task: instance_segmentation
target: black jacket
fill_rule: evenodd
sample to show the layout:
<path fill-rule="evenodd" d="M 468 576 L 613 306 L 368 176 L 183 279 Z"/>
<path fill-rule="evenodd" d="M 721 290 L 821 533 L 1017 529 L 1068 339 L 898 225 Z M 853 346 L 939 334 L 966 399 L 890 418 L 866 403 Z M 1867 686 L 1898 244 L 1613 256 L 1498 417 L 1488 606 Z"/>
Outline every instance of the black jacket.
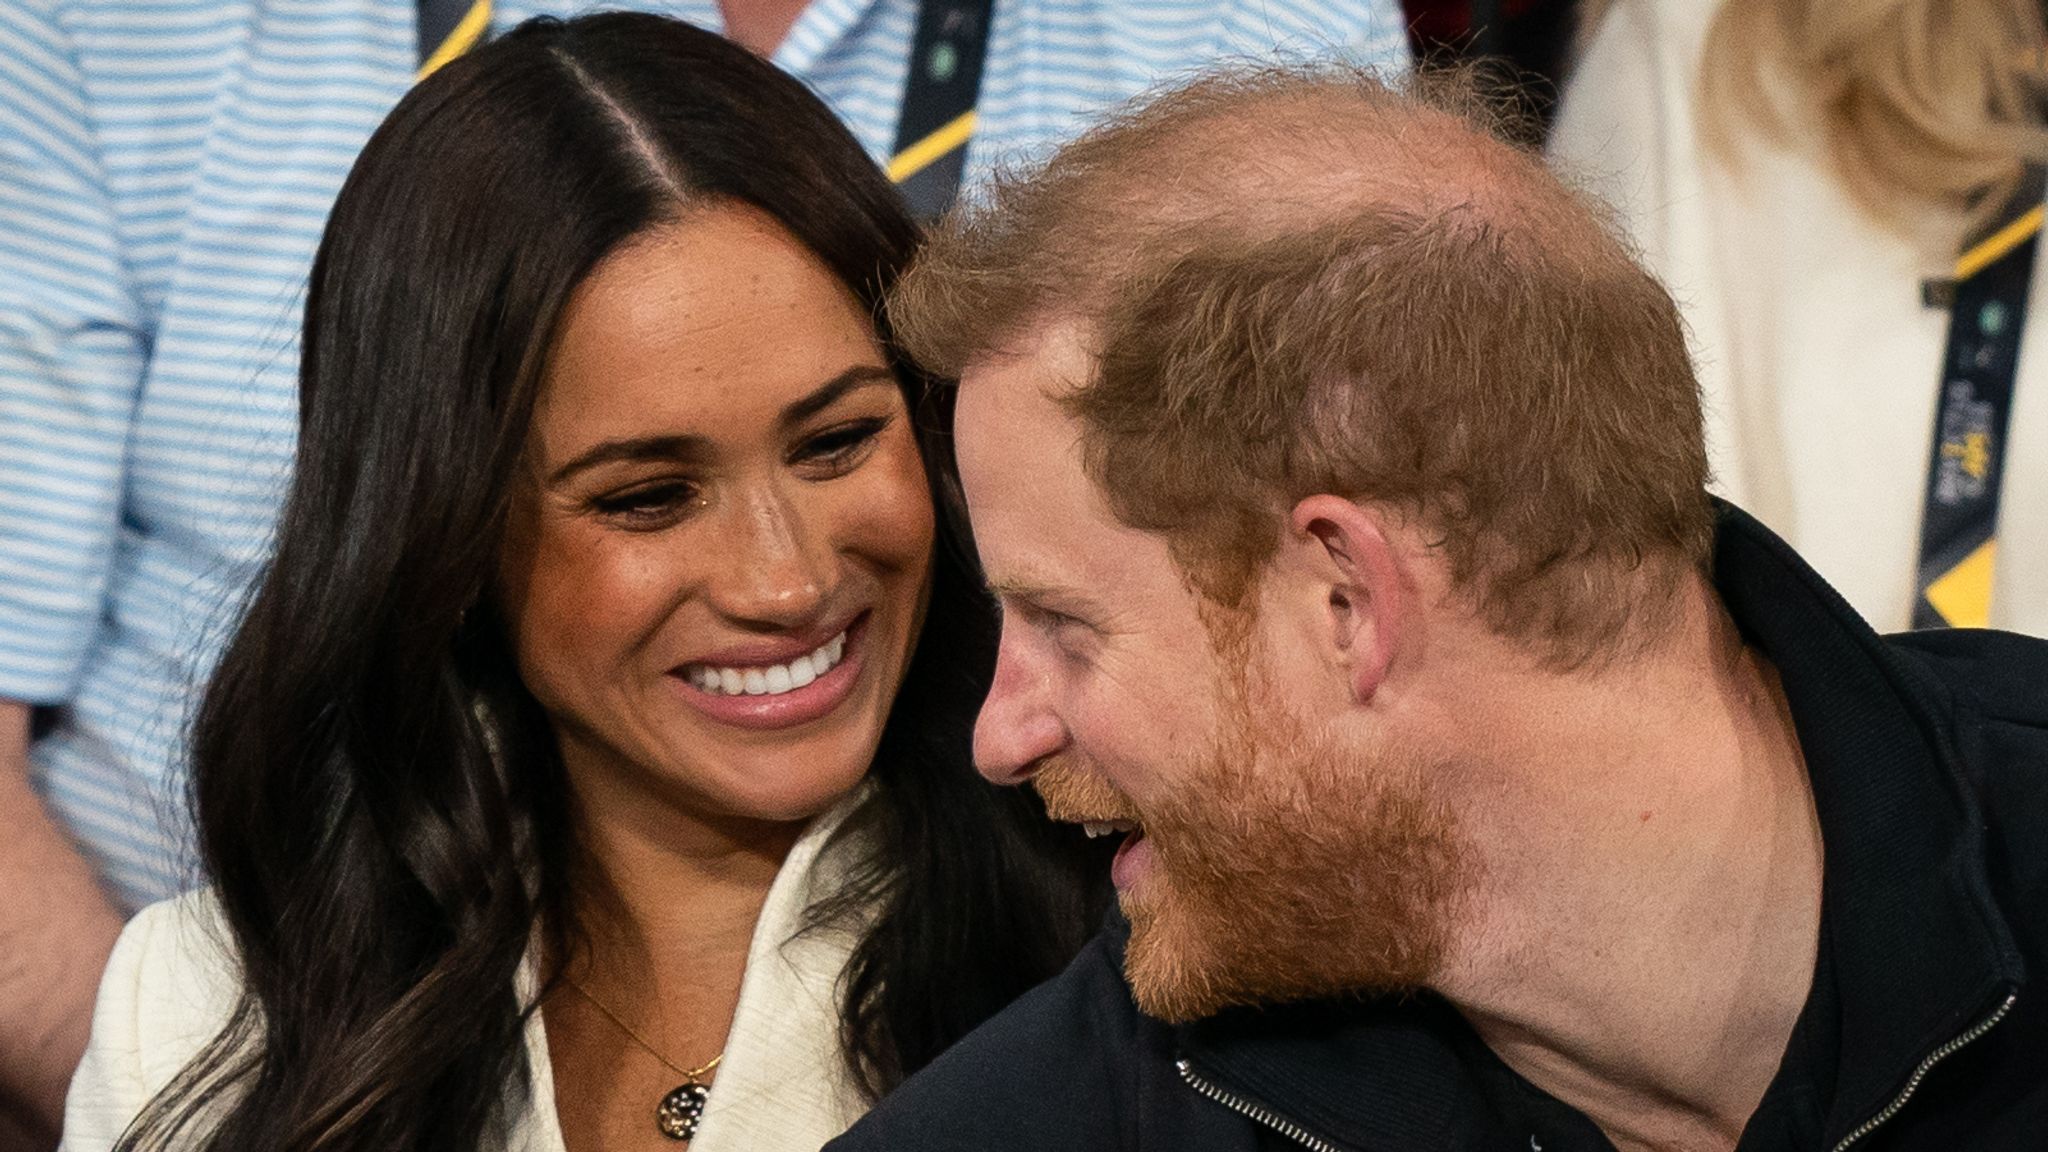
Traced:
<path fill-rule="evenodd" d="M 2048 969 L 2048 642 L 1993 632 L 1939 632 L 1880 638 L 1779 539 L 1736 509 L 1723 509 L 1716 550 L 1716 586 L 1745 636 L 1777 665 L 1807 761 L 1825 848 L 1821 966 L 1785 1061 L 1741 1145 L 1742 1152 L 1788 1149 L 1959 1152 L 2048 1149 L 2048 987 L 2028 985 L 2030 972 Z M 1113 924 L 1063 974 L 1010 1007 L 892 1095 L 829 1152 L 904 1152 L 921 1149 L 1194 1152 L 1311 1148 L 1369 1152 L 1561 1152 L 1612 1147 L 1585 1117 L 1536 1089 L 1497 1060 L 1449 1006 L 1434 996 L 1232 1013 L 1177 1029 L 1140 1016 L 1120 975 L 1125 926 Z"/>

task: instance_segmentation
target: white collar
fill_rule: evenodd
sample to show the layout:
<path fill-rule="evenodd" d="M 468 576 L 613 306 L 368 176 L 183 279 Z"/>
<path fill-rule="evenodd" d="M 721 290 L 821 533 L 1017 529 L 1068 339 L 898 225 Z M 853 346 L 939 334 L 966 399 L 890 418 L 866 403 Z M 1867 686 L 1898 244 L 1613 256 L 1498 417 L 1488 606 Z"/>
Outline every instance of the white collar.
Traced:
<path fill-rule="evenodd" d="M 867 1110 L 868 1102 L 851 1081 L 840 1046 L 839 983 L 856 938 L 846 929 L 824 929 L 800 934 L 806 912 L 818 896 L 846 880 L 847 851 L 820 859 L 827 840 L 872 791 L 864 786 L 815 819 L 792 848 L 771 884 L 752 938 L 735 1014 L 698 1133 L 688 1144 L 689 1152 L 815 1149 L 844 1131 Z M 531 1014 L 526 1028 L 531 1090 L 529 1110 L 514 1129 L 511 1147 L 519 1152 L 566 1152 L 559 1124 L 544 1025 L 539 1011 Z M 520 971 L 520 994 L 528 1002 L 536 990 L 532 955 Z"/>

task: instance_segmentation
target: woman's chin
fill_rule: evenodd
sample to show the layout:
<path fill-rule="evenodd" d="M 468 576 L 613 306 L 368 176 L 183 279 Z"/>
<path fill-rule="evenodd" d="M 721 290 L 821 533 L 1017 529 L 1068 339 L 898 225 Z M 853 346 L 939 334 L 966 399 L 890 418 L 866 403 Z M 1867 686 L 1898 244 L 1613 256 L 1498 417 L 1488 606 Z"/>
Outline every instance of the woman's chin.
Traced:
<path fill-rule="evenodd" d="M 783 824 L 807 821 L 829 810 L 861 787 L 868 775 L 864 761 L 858 771 L 823 773 L 797 781 L 783 781 L 779 787 L 761 788 L 759 780 L 749 780 L 726 796 L 721 806 L 737 818 L 769 824 Z"/>
<path fill-rule="evenodd" d="M 862 786 L 872 767 L 876 740 L 868 731 L 818 732 L 813 739 L 774 748 L 742 746 L 708 754 L 701 740 L 694 744 L 696 754 L 682 764 L 672 764 L 664 773 L 676 786 L 678 793 L 689 792 L 710 809 L 738 819 L 777 823 L 806 820 L 827 810 Z"/>

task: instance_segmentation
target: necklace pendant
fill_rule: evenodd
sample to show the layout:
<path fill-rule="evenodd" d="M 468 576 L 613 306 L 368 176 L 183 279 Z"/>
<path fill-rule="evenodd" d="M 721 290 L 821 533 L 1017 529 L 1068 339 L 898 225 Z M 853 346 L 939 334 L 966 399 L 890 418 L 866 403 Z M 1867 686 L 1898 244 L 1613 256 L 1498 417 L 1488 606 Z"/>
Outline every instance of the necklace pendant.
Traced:
<path fill-rule="evenodd" d="M 693 1079 L 672 1089 L 662 1099 L 656 1111 L 657 1128 L 664 1137 L 679 1142 L 687 1142 L 695 1136 L 709 1095 L 709 1087 Z"/>

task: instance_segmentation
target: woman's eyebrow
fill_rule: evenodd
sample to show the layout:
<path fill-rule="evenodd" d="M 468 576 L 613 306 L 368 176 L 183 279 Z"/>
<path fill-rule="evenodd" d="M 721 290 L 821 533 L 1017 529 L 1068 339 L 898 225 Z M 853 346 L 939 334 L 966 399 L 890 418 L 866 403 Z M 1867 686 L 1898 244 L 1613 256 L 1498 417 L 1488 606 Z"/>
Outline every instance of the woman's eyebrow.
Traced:
<path fill-rule="evenodd" d="M 826 410 L 847 394 L 858 389 L 879 384 L 898 385 L 894 371 L 885 365 L 865 364 L 847 368 L 804 396 L 786 406 L 781 415 L 781 424 L 786 428 L 803 422 Z"/>
<path fill-rule="evenodd" d="M 657 460 L 682 463 L 701 461 L 710 456 L 709 442 L 700 435 L 660 435 L 612 440 L 599 443 L 561 466 L 548 479 L 549 486 L 558 485 L 577 474 L 594 467 L 612 462 Z"/>
<path fill-rule="evenodd" d="M 693 434 L 664 434 L 600 442 L 557 468 L 548 481 L 550 486 L 558 485 L 581 472 L 600 465 L 617 462 L 656 460 L 681 463 L 699 462 L 711 455 L 709 440 Z M 895 372 L 883 365 L 856 365 L 841 372 L 785 407 L 779 421 L 785 428 L 802 422 L 829 408 L 850 392 L 878 384 L 897 385 Z"/>

